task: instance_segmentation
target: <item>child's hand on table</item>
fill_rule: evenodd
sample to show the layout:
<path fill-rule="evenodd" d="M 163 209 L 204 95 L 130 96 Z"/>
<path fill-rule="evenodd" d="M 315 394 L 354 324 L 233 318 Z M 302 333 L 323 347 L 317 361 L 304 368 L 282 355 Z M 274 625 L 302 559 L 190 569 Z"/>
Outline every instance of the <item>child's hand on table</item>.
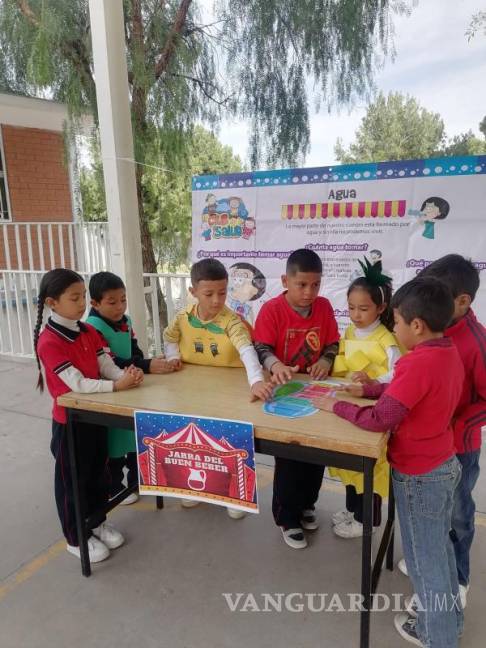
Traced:
<path fill-rule="evenodd" d="M 321 380 L 327 377 L 329 373 L 331 367 L 331 363 L 325 358 L 321 358 L 315 363 L 307 368 L 307 372 L 313 380 Z"/>
<path fill-rule="evenodd" d="M 132 364 L 130 367 L 124 370 L 124 374 L 121 378 L 114 382 L 114 391 L 120 391 L 130 389 L 139 386 L 143 380 L 143 371 L 136 369 Z M 141 374 L 140 377 L 139 370 Z"/>
<path fill-rule="evenodd" d="M 375 382 L 363 371 L 356 371 L 358 372 L 354 372 L 351 376 L 351 379 L 353 383 L 369 384 L 373 382 Z"/>
<path fill-rule="evenodd" d="M 269 382 L 259 381 L 252 385 L 251 390 L 251 402 L 258 400 L 266 401 L 272 398 L 273 390 L 273 384 Z"/>
<path fill-rule="evenodd" d="M 298 373 L 299 369 L 298 365 L 291 367 L 285 365 L 281 362 L 275 362 L 271 367 L 271 373 L 272 375 L 271 379 L 274 384 L 280 384 L 282 385 L 292 380 L 294 374 Z"/>
<path fill-rule="evenodd" d="M 344 392 L 350 395 L 358 398 L 363 397 L 364 393 L 364 385 L 357 383 L 353 383 L 349 384 L 336 387 L 335 392 Z"/>
<path fill-rule="evenodd" d="M 330 396 L 323 396 L 323 397 L 312 399 L 312 404 L 317 408 L 324 411 L 332 412 L 335 403 L 339 402 L 338 399 Z"/>
<path fill-rule="evenodd" d="M 150 363 L 149 370 L 151 374 L 163 374 L 170 373 L 176 370 L 172 363 L 167 360 L 162 356 L 160 356 L 155 358 L 151 359 Z"/>
<path fill-rule="evenodd" d="M 182 369 L 182 362 L 180 358 L 174 358 L 172 359 L 167 361 L 169 365 L 172 369 L 174 371 L 178 371 Z"/>

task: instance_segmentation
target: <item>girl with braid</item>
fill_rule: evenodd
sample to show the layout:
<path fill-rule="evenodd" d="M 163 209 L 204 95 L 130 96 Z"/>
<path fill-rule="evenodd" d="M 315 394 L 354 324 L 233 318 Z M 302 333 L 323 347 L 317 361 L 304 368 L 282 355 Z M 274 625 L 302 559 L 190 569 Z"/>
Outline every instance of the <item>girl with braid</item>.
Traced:
<path fill-rule="evenodd" d="M 107 392 L 123 390 L 138 386 L 143 381 L 143 372 L 131 366 L 124 370 L 118 368 L 104 350 L 97 331 L 91 326 L 80 321 L 86 309 L 86 288 L 82 277 L 72 270 L 60 268 L 47 272 L 42 278 L 39 291 L 37 319 L 34 335 L 34 346 L 39 372 L 37 387 L 43 392 L 44 382 L 41 366 L 43 366 L 48 390 L 53 399 L 53 413 L 51 451 L 55 459 L 55 498 L 62 529 L 67 542 L 67 551 L 80 558 L 75 518 L 72 481 L 66 440 L 67 420 L 65 409 L 57 404 L 57 397 L 71 391 L 82 393 Z M 89 424 L 78 424 L 78 456 L 81 487 L 85 501 L 87 517 L 106 506 L 108 500 L 107 447 L 107 431 L 105 427 Z M 97 527 L 92 529 L 88 542 L 90 562 L 100 562 L 108 557 L 111 549 L 115 549 L 125 543 L 121 533 L 103 520 Z M 52 313 L 41 333 L 45 305 Z"/>
<path fill-rule="evenodd" d="M 350 378 L 354 383 L 369 384 L 391 382 L 395 365 L 402 353 L 393 332 L 393 314 L 390 306 L 392 294 L 391 278 L 383 274 L 381 261 L 375 259 L 371 264 L 366 257 L 364 263 L 359 260 L 362 276 L 354 279 L 348 289 L 347 296 L 349 314 L 351 321 L 339 343 L 339 353 L 335 358 L 332 375 Z M 329 468 L 329 472 L 332 476 L 340 478 L 346 487 L 346 508 L 332 515 L 333 529 L 335 535 L 347 539 L 361 537 L 363 533 L 363 473 L 343 469 Z M 388 496 L 389 482 L 389 468 L 384 451 L 381 458 L 377 461 L 374 471 L 373 522 L 374 527 L 381 525 L 381 514 L 382 498 Z"/>

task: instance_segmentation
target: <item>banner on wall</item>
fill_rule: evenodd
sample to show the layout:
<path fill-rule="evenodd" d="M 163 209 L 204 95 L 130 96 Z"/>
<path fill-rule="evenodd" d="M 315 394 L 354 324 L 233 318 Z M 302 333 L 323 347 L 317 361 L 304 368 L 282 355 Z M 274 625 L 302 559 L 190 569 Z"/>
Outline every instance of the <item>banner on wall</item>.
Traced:
<path fill-rule="evenodd" d="M 254 448 L 253 425 L 245 422 L 147 411 L 135 411 L 135 423 L 140 485 L 139 490 L 140 494 L 169 496 L 202 501 L 246 511 L 258 513 Z"/>
<path fill-rule="evenodd" d="M 330 299 L 341 329 L 348 324 L 346 291 L 351 281 L 360 274 L 358 260 L 366 255 L 372 263 L 381 260 L 385 274 L 392 276 L 395 289 L 437 258 L 449 253 L 458 253 L 472 259 L 481 272 L 486 268 L 486 156 L 461 157 L 300 169 L 274 170 L 215 176 L 194 176 L 192 187 L 192 261 L 213 257 L 223 261 L 229 272 L 228 305 L 252 324 L 262 303 L 282 292 L 281 276 L 285 271 L 285 260 L 293 250 L 303 247 L 316 251 L 323 260 L 322 294 Z M 474 306 L 480 319 L 486 320 L 486 282 L 482 281 Z"/>

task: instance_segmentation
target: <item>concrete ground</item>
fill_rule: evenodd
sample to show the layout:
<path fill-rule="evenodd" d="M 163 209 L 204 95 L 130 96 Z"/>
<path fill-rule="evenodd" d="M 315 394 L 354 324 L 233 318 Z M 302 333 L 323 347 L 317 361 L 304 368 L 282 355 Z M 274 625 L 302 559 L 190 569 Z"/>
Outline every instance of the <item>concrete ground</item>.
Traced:
<path fill-rule="evenodd" d="M 66 552 L 55 509 L 53 494 L 53 462 L 49 451 L 50 429 L 50 401 L 34 391 L 36 372 L 34 364 L 0 359 L 0 512 L 0 648 L 183 648 L 282 648 L 350 648 L 359 644 L 359 613 L 340 610 L 340 605 L 348 606 L 348 595 L 360 591 L 360 540 L 340 540 L 331 532 L 330 515 L 344 504 L 341 489 L 334 481 L 326 480 L 319 504 L 321 529 L 312 535 L 309 549 L 297 553 L 283 543 L 270 515 L 272 458 L 260 456 L 258 470 L 261 513 L 234 522 L 218 507 L 204 505 L 192 510 L 182 510 L 177 500 L 166 499 L 166 509 L 156 512 L 153 498 L 145 497 L 133 506 L 117 508 L 110 518 L 126 535 L 126 545 L 112 553 L 108 561 L 94 566 L 92 578 L 81 577 L 79 561 Z M 484 605 L 486 594 L 486 472 L 476 490 L 478 508 L 477 533 L 472 553 L 472 584 L 469 594 L 462 648 L 482 646 L 486 632 Z M 407 646 L 393 628 L 393 611 L 389 609 L 372 614 L 371 647 L 376 648 Z M 391 597 L 410 594 L 410 582 L 396 570 L 383 573 L 378 591 Z M 267 602 L 265 611 L 264 594 L 272 594 L 278 609 L 279 596 L 293 594 L 279 612 Z M 322 600 L 317 596 L 304 599 L 303 594 L 327 594 L 324 611 L 314 611 Z M 299 611 L 301 601 L 310 602 Z"/>

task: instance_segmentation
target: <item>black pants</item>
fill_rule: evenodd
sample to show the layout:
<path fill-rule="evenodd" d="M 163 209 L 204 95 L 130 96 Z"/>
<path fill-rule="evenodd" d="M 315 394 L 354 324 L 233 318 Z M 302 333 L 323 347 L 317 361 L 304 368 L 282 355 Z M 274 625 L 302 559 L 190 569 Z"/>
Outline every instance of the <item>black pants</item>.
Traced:
<path fill-rule="evenodd" d="M 355 520 L 363 524 L 363 494 L 358 494 L 354 486 L 346 486 L 346 509 L 354 514 Z M 382 498 L 378 493 L 373 493 L 373 501 L 372 505 L 373 513 L 373 526 L 381 526 L 381 518 Z"/>
<path fill-rule="evenodd" d="M 120 457 L 110 457 L 109 462 L 109 468 L 110 480 L 109 489 L 110 497 L 114 497 L 118 493 L 124 488 L 123 483 L 124 474 L 123 470 L 126 466 L 128 470 L 127 475 L 127 485 L 132 486 L 138 482 L 137 452 L 130 452 L 125 455 Z"/>
<path fill-rule="evenodd" d="M 108 501 L 107 440 L 107 428 L 100 426 L 85 424 L 76 424 L 77 457 L 80 487 L 80 494 L 84 501 L 86 518 L 105 507 Z M 78 546 L 78 539 L 76 525 L 72 480 L 67 443 L 67 425 L 53 421 L 52 430 L 51 451 L 55 459 L 55 496 L 57 508 L 63 532 L 68 544 Z"/>
<path fill-rule="evenodd" d="M 313 509 L 318 497 L 322 482 L 324 471 L 324 466 L 276 457 L 275 462 L 272 509 L 275 522 L 278 526 L 283 526 L 289 528 L 300 528 L 302 512 L 307 509 Z"/>

